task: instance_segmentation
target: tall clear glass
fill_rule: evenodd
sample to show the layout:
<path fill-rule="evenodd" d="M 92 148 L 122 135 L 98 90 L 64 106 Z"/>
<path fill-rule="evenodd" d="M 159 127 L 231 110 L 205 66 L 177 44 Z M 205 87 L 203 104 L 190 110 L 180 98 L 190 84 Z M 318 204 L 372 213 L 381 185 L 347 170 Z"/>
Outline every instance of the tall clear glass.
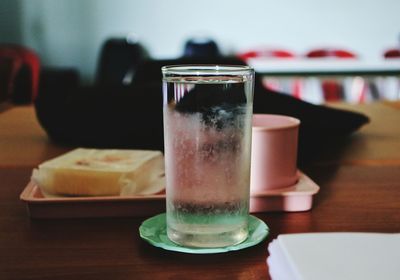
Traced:
<path fill-rule="evenodd" d="M 222 247 L 237 244 L 245 240 L 248 235 L 251 138 L 254 73 L 253 69 L 246 66 L 176 65 L 162 67 L 164 103 L 164 134 L 166 177 L 166 195 L 167 233 L 170 240 L 181 245 L 191 247 Z"/>

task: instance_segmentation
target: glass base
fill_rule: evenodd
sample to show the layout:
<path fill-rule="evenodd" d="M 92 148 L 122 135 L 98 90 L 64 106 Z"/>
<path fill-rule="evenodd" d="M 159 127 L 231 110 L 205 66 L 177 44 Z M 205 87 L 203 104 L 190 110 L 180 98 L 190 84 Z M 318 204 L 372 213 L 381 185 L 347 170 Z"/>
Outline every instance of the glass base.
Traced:
<path fill-rule="evenodd" d="M 192 254 L 214 254 L 240 250 L 254 246 L 265 240 L 269 233 L 269 228 L 263 221 L 254 216 L 249 215 L 248 222 L 248 237 L 242 242 L 238 244 L 230 246 L 214 248 L 201 248 L 180 246 L 169 239 L 167 235 L 166 214 L 163 213 L 145 220 L 139 228 L 140 237 L 154 246 L 170 251 L 181 252 Z"/>
<path fill-rule="evenodd" d="M 173 228 L 169 227 L 167 229 L 167 234 L 169 239 L 173 242 L 179 245 L 187 247 L 204 248 L 216 248 L 230 246 L 238 244 L 246 240 L 248 236 L 248 228 L 247 224 L 240 226 L 235 228 L 231 230 L 227 230 L 227 228 L 223 227 L 219 230 L 214 228 L 213 232 L 204 232 L 200 229 L 187 231 L 179 231 Z"/>

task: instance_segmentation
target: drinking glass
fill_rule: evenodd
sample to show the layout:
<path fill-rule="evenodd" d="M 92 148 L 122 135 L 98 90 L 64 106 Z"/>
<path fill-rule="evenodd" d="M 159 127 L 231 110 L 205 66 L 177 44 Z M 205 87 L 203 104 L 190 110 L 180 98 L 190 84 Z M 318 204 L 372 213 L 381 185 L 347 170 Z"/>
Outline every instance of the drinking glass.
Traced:
<path fill-rule="evenodd" d="M 246 66 L 190 65 L 162 66 L 163 80 L 164 142 L 165 151 L 167 235 L 171 241 L 183 246 L 204 248 L 221 247 L 237 244 L 245 240 L 248 234 L 251 142 L 254 70 Z"/>

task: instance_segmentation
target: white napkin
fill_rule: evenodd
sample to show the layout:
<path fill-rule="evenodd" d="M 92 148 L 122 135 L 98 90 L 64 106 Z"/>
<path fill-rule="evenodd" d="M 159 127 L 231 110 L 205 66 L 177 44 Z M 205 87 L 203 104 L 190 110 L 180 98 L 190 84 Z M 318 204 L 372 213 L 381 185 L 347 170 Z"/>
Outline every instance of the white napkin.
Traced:
<path fill-rule="evenodd" d="M 268 248 L 270 255 L 267 260 L 270 275 L 273 280 L 315 280 L 336 280 L 338 279 L 345 280 L 349 279 L 354 280 L 360 279 L 365 280 L 371 279 L 400 280 L 400 234 L 370 233 L 307 233 L 305 234 L 290 234 L 280 235 L 274 240 L 270 244 Z"/>

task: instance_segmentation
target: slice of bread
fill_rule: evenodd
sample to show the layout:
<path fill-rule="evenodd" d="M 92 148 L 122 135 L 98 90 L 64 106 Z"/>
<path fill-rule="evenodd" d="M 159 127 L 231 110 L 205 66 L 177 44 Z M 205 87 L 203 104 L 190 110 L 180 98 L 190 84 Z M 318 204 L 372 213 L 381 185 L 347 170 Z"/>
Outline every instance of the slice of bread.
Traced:
<path fill-rule="evenodd" d="M 128 195 L 136 195 L 154 193 L 161 191 L 165 187 L 164 178 L 164 160 L 161 151 L 133 150 L 87 149 L 79 148 L 65 154 L 40 164 L 38 169 L 33 170 L 32 179 L 41 189 L 44 194 L 68 196 L 105 196 Z"/>

